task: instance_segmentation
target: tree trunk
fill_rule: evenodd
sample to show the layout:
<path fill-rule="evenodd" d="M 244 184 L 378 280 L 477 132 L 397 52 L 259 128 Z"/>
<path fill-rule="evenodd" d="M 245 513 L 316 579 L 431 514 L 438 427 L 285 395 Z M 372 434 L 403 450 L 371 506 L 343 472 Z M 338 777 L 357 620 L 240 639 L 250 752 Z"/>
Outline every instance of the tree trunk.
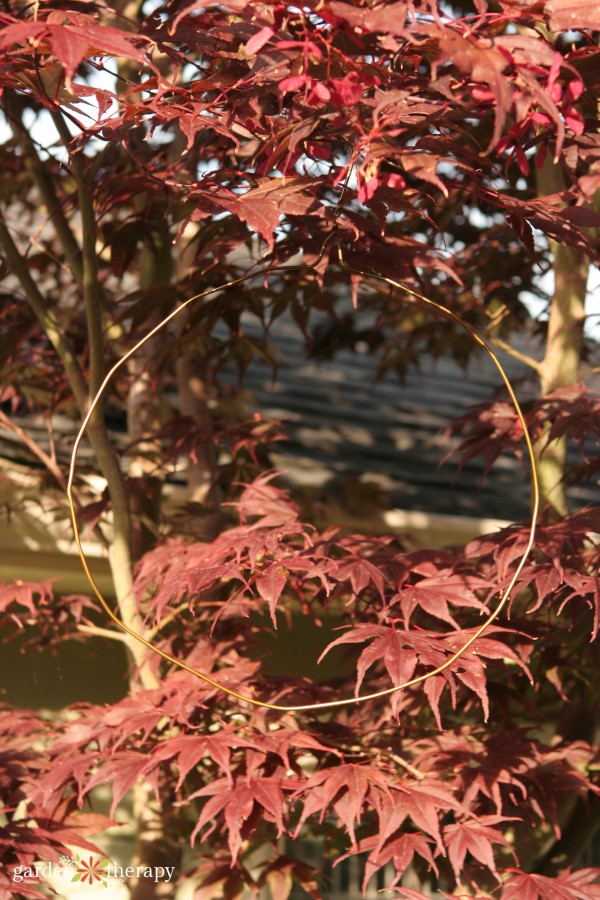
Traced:
<path fill-rule="evenodd" d="M 187 348 L 176 362 L 176 375 L 181 414 L 193 420 L 198 427 L 206 429 L 206 439 L 195 447 L 195 458 L 187 461 L 188 496 L 190 501 L 203 507 L 204 514 L 198 522 L 198 536 L 210 541 L 219 533 L 222 524 L 220 510 L 221 492 L 217 482 L 217 454 L 215 446 L 211 439 L 213 417 L 210 407 L 210 388 L 206 363 L 194 348 Z M 184 278 L 188 268 L 186 251 L 189 245 L 184 236 L 180 239 L 176 263 L 178 280 Z M 183 335 L 191 311 L 186 311 L 177 319 L 175 327 L 178 336 Z"/>
<path fill-rule="evenodd" d="M 579 378 L 585 314 L 585 300 L 589 266 L 589 261 L 583 253 L 551 242 L 554 257 L 555 291 L 551 306 L 545 355 L 540 367 L 540 389 L 543 396 L 558 388 L 575 384 Z M 567 455 L 567 436 L 556 440 L 544 447 L 547 432 L 550 426 L 546 427 L 538 455 L 538 462 L 542 502 L 549 505 L 553 515 L 560 516 L 567 514 L 567 506 L 564 479 Z"/>
<path fill-rule="evenodd" d="M 132 866 L 156 869 L 175 868 L 171 881 L 157 880 L 153 878 L 135 877 L 128 882 L 131 900 L 165 900 L 174 896 L 176 889 L 176 879 L 181 876 L 182 842 L 169 835 L 180 835 L 180 823 L 173 823 L 173 828 L 169 830 L 169 823 L 173 810 L 169 810 L 162 802 L 158 802 L 151 787 L 146 783 L 140 783 L 133 790 L 133 811 L 136 824 L 136 846 Z"/>
<path fill-rule="evenodd" d="M 553 257 L 555 284 L 553 297 L 551 302 L 545 354 L 539 368 L 540 386 L 542 397 L 555 389 L 575 384 L 579 379 L 585 317 L 585 301 L 590 259 L 581 251 L 550 241 L 550 247 Z M 548 506 L 553 517 L 557 518 L 567 513 L 566 493 L 564 479 L 567 455 L 567 438 L 563 437 L 546 445 L 550 424 L 545 429 L 537 448 L 538 469 L 542 504 Z M 542 169 L 538 171 L 538 193 L 542 195 L 559 193 L 565 189 L 564 177 L 561 168 L 548 157 Z"/>
<path fill-rule="evenodd" d="M 127 365 L 132 380 L 127 401 L 127 426 L 129 438 L 134 444 L 129 471 L 130 476 L 139 480 L 132 496 L 133 556 L 135 561 L 151 549 L 156 540 L 159 520 L 162 489 L 162 479 L 156 477 L 157 463 L 161 450 L 154 437 L 160 429 L 162 420 L 160 378 L 152 364 L 159 350 L 161 338 L 157 336 L 143 346 Z M 166 227 L 153 232 L 153 249 L 144 248 L 141 255 L 139 284 L 142 289 L 158 284 L 168 284 L 173 272 L 172 249 L 169 231 Z M 159 320 L 157 315 L 148 321 L 148 328 L 157 324 Z"/>
<path fill-rule="evenodd" d="M 177 382 L 182 415 L 190 417 L 198 426 L 206 428 L 206 439 L 195 448 L 195 459 L 188 460 L 187 471 L 189 500 L 193 503 L 201 505 L 204 509 L 197 528 L 198 536 L 207 540 L 214 538 L 220 530 L 221 520 L 219 508 L 220 504 L 220 491 L 216 481 L 216 450 L 210 436 L 212 419 L 209 403 L 209 390 L 207 384 L 205 368 L 197 354 L 192 351 L 186 351 L 176 363 Z"/>

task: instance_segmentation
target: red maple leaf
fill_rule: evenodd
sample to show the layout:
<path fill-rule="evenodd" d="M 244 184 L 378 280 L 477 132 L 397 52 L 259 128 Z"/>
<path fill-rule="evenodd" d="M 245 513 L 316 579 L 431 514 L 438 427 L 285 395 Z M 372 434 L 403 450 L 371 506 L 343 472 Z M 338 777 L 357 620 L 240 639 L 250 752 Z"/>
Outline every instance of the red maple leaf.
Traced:
<path fill-rule="evenodd" d="M 600 869 L 593 869 L 589 868 L 573 872 L 569 869 L 555 878 L 534 874 L 528 874 L 516 869 L 506 870 L 514 873 L 506 883 L 501 896 L 501 900 L 595 900 L 600 897 L 600 884 L 595 883 L 600 876 Z"/>
<path fill-rule="evenodd" d="M 293 790 L 294 783 L 280 776 L 255 777 L 250 778 L 238 777 L 233 784 L 227 779 L 219 779 L 195 792 L 188 798 L 209 797 L 199 817 L 191 837 L 192 843 L 203 827 L 212 819 L 222 814 L 233 865 L 243 842 L 242 832 L 256 807 L 267 820 L 275 823 L 280 836 L 284 829 L 283 815 L 284 803 L 284 790 Z M 217 826 L 216 822 L 209 831 L 209 835 Z"/>
<path fill-rule="evenodd" d="M 512 850 L 504 835 L 492 826 L 508 820 L 499 816 L 484 815 L 471 820 L 445 826 L 444 831 L 444 838 L 450 861 L 458 882 L 468 853 L 484 865 L 499 878 L 495 863 L 492 845 L 496 843 Z"/>
<path fill-rule="evenodd" d="M 27 44 L 33 40 L 40 49 L 45 41 L 64 68 L 68 85 L 81 63 L 88 56 L 121 56 L 141 62 L 148 62 L 143 51 L 139 49 L 134 40 L 118 29 L 105 24 L 99 25 L 91 16 L 79 16 L 84 22 L 76 22 L 77 15 L 56 12 L 49 15 L 46 21 L 16 22 L 7 26 L 0 35 L 0 49 L 15 44 Z"/>

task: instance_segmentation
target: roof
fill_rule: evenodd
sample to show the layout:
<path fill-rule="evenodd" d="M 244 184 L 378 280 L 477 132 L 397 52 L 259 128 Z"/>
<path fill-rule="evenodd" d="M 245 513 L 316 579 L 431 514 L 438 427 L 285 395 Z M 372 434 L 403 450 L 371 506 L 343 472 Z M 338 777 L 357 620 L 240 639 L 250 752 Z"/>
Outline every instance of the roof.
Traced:
<path fill-rule="evenodd" d="M 253 396 L 255 407 L 266 416 L 286 420 L 289 440 L 277 447 L 272 457 L 278 468 L 285 469 L 292 484 L 344 495 L 346 485 L 366 499 L 378 488 L 386 505 L 402 509 L 454 516 L 484 517 L 517 520 L 527 517 L 530 505 L 529 473 L 522 462 L 511 456 L 501 456 L 484 479 L 484 461 L 474 458 L 457 473 L 458 456 L 439 465 L 457 440 L 440 434 L 451 421 L 473 405 L 489 400 L 501 382 L 499 374 L 485 354 L 475 359 L 467 374 L 450 358 L 422 359 L 420 371 L 410 371 L 402 383 L 394 373 L 376 380 L 378 360 L 372 353 L 339 350 L 331 361 L 321 362 L 308 357 L 304 339 L 293 322 L 282 317 L 274 322 L 269 336 L 279 352 L 280 362 L 275 381 L 267 364 L 253 362 L 243 382 Z M 600 500 L 600 490 L 594 484 L 568 488 L 569 501 L 573 507 Z M 500 352 L 510 380 L 518 380 L 527 372 L 523 364 Z M 245 333 L 260 336 L 263 328 L 250 318 L 244 321 Z M 573 463 L 580 459 L 575 446 L 569 451 Z"/>
<path fill-rule="evenodd" d="M 328 362 L 310 358 L 303 335 L 292 320 L 282 315 L 271 324 L 269 338 L 277 350 L 279 365 L 276 379 L 269 365 L 253 361 L 243 381 L 251 398 L 250 405 L 266 417 L 285 421 L 288 440 L 274 445 L 270 454 L 273 465 L 284 472 L 288 482 L 312 500 L 311 515 L 317 525 L 327 522 L 365 530 L 428 531 L 426 540 L 431 541 L 432 516 L 436 519 L 434 543 L 459 542 L 504 522 L 526 519 L 530 505 L 529 473 L 522 462 L 511 456 L 502 456 L 483 479 L 483 461 L 476 457 L 457 472 L 457 457 L 440 466 L 455 440 L 441 434 L 451 421 L 473 405 L 489 400 L 501 379 L 488 357 L 476 358 L 467 374 L 448 356 L 435 361 L 423 357 L 419 371 L 410 371 L 403 382 L 390 373 L 377 381 L 378 358 L 369 352 L 341 350 Z M 25 468 L 23 476 L 37 464 L 14 434 L 2 432 L 2 455 L 11 469 Z M 60 455 L 65 454 L 72 446 L 73 423 L 62 415 L 52 421 Z M 569 501 L 573 507 L 600 501 L 599 486 L 591 484 L 568 489 Z M 20 422 L 43 447 L 48 440 L 45 420 Z M 41 549 L 46 523 L 36 519 L 29 522 L 31 548 Z M 524 365 L 504 353 L 503 362 L 511 380 L 523 377 Z M 263 327 L 254 316 L 244 316 L 243 329 L 248 336 L 263 337 Z M 71 543 L 70 527 L 67 521 L 61 523 L 61 542 Z M 225 370 L 224 381 L 236 384 L 236 373 Z M 124 418 L 113 435 L 122 444 Z M 92 460 L 91 449 L 82 445 L 81 456 Z M 578 460 L 578 451 L 572 447 L 572 461 Z"/>

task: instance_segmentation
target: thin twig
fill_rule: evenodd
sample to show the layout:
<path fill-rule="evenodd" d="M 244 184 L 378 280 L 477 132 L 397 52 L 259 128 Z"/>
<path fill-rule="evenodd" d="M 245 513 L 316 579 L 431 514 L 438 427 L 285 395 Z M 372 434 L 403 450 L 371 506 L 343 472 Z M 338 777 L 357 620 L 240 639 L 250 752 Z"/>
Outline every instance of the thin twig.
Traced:
<path fill-rule="evenodd" d="M 190 608 L 189 600 L 180 604 L 176 607 L 167 615 L 151 628 L 147 630 L 147 634 L 150 639 L 154 638 L 165 627 L 177 618 L 181 612 Z M 221 605 L 216 601 L 205 601 L 203 602 L 195 602 L 193 605 L 194 608 L 207 608 Z"/>
<path fill-rule="evenodd" d="M 97 626 L 90 626 L 83 624 L 78 624 L 77 629 L 79 632 L 93 636 L 104 637 L 109 639 L 118 641 L 127 645 L 128 643 L 126 633 L 114 630 L 115 631 Z"/>
<path fill-rule="evenodd" d="M 47 429 L 50 452 L 50 458 L 55 465 L 57 461 L 56 445 L 54 433 L 54 427 L 53 418 L 51 414 L 47 420 Z"/>
<path fill-rule="evenodd" d="M 427 776 L 400 756 L 394 753 L 386 751 L 384 754 L 407 771 L 417 779 L 422 780 Z"/>
<path fill-rule="evenodd" d="M 498 337 L 488 337 L 489 343 L 503 351 L 513 358 L 523 363 L 538 373 L 540 370 L 540 362 L 513 347 L 502 339 Z"/>
<path fill-rule="evenodd" d="M 407 771 L 415 778 L 420 781 L 424 779 L 426 775 L 402 757 L 388 750 L 384 750 L 378 747 L 374 747 L 367 750 L 357 745 L 346 747 L 338 745 L 338 748 L 344 753 L 366 757 L 370 757 L 377 756 L 389 759 Z"/>
<path fill-rule="evenodd" d="M 9 431 L 15 434 L 23 443 L 40 461 L 49 471 L 64 492 L 67 488 L 67 480 L 57 462 L 52 428 L 49 427 L 51 454 L 50 456 L 19 426 L 0 410 L 0 422 Z M 109 542 L 97 523 L 92 530 L 106 550 L 109 546 Z M 78 512 L 82 509 L 81 503 L 77 501 Z"/>
<path fill-rule="evenodd" d="M 0 421 L 6 429 L 14 433 L 43 464 L 53 476 L 62 490 L 66 490 L 67 481 L 55 460 L 50 456 L 19 426 L 10 419 L 5 413 L 0 410 Z"/>

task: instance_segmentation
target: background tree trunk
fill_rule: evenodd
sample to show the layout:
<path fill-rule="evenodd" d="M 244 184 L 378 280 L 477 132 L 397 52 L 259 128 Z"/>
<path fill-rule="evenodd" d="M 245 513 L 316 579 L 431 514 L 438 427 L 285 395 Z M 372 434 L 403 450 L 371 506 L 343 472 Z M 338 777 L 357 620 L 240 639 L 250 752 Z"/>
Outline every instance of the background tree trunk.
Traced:
<path fill-rule="evenodd" d="M 573 385 L 579 381 L 585 319 L 585 303 L 590 261 L 582 251 L 549 240 L 553 257 L 554 291 L 550 306 L 545 353 L 539 367 L 540 391 L 543 396 L 559 388 Z M 568 513 L 564 479 L 567 456 L 567 436 L 545 446 L 550 425 L 548 425 L 538 445 L 538 467 L 542 505 L 548 505 L 554 518 Z M 548 156 L 543 166 L 537 173 L 538 193 L 542 196 L 559 193 L 565 190 L 565 182 L 561 168 Z"/>

